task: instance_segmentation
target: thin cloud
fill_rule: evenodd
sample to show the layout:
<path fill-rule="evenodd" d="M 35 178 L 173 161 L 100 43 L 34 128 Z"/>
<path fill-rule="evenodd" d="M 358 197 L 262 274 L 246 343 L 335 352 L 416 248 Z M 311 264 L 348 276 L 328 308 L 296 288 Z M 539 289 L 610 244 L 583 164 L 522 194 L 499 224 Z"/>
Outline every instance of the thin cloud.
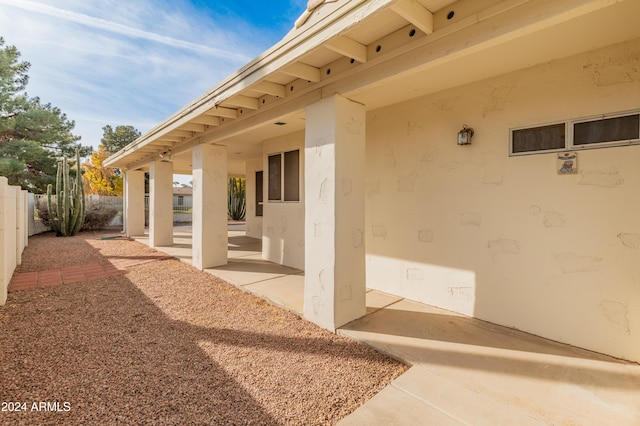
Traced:
<path fill-rule="evenodd" d="M 248 11 L 241 6 L 247 2 L 227 2 L 196 6 L 189 0 L 103 0 L 99 1 L 73 0 L 0 0 L 0 33 L 8 45 L 15 45 L 22 54 L 22 60 L 30 62 L 28 92 L 60 108 L 76 125 L 73 133 L 82 136 L 82 144 L 98 146 L 104 125 L 130 124 L 144 133 L 242 66 L 288 31 L 289 14 L 296 14 L 301 8 L 292 6 L 293 2 L 306 2 L 306 0 L 277 0 L 257 4 Z"/>
<path fill-rule="evenodd" d="M 103 30 L 126 36 L 150 41 L 177 48 L 185 49 L 196 52 L 200 54 L 206 53 L 216 57 L 241 61 L 247 61 L 251 58 L 236 52 L 219 49 L 209 46 L 181 40 L 147 31 L 99 18 L 27 0 L 18 1 L 14 0 L 0 0 L 1 4 L 62 19 L 92 28 Z"/>

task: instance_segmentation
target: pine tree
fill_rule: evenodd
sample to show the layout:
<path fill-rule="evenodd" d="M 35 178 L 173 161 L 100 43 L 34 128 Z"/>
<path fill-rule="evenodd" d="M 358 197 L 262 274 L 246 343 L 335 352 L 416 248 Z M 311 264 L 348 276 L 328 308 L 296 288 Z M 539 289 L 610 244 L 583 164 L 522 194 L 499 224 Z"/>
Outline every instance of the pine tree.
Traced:
<path fill-rule="evenodd" d="M 91 153 L 91 147 L 84 147 L 77 142 L 81 139 L 72 133 L 75 123 L 58 109 L 50 104 L 42 104 L 38 97 L 29 97 L 25 91 L 28 80 L 29 62 L 20 61 L 20 53 L 15 46 L 5 46 L 5 40 L 0 36 L 0 175 L 6 176 L 12 185 L 19 185 L 24 189 L 37 193 L 46 193 L 47 185 L 55 181 L 57 159 L 63 156 L 72 157 L 78 148 L 82 157 Z"/>

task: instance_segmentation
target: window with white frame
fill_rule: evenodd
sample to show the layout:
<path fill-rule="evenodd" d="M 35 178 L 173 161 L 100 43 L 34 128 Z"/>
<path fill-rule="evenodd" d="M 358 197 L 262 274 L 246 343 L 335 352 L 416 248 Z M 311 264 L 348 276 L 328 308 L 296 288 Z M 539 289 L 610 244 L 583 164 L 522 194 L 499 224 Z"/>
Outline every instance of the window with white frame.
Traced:
<path fill-rule="evenodd" d="M 605 147 L 627 145 L 640 143 L 640 111 L 633 111 L 621 113 L 609 114 L 597 117 L 584 118 L 536 126 L 510 129 L 510 155 L 518 155 Z"/>
<path fill-rule="evenodd" d="M 295 150 L 286 152 L 274 154 L 268 156 L 268 201 L 276 201 L 295 202 L 299 201 L 299 150 Z"/>

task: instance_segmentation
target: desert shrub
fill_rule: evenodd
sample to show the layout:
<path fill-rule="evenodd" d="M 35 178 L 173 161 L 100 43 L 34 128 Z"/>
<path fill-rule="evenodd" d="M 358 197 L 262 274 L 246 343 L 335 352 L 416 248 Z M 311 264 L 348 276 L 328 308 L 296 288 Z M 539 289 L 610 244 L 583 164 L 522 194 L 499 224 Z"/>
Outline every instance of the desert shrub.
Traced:
<path fill-rule="evenodd" d="M 118 211 L 109 205 L 100 202 L 90 201 L 87 206 L 85 221 L 82 230 L 89 231 L 94 231 L 101 230 L 107 227 L 112 220 L 117 215 Z"/>
<path fill-rule="evenodd" d="M 41 198 L 36 201 L 35 206 L 36 215 L 42 222 L 45 226 L 50 227 L 49 213 L 48 208 L 48 203 L 46 198 Z M 57 211 L 57 206 L 54 202 L 52 207 L 54 211 Z"/>
<path fill-rule="evenodd" d="M 91 201 L 87 203 L 85 221 L 81 230 L 88 231 L 94 231 L 101 230 L 107 227 L 109 224 L 118 213 L 118 211 L 109 205 L 98 201 Z M 50 222 L 46 199 L 43 198 L 38 200 L 36 207 L 37 214 L 45 226 L 50 227 Z M 54 212 L 56 208 L 56 203 L 52 203 Z"/>

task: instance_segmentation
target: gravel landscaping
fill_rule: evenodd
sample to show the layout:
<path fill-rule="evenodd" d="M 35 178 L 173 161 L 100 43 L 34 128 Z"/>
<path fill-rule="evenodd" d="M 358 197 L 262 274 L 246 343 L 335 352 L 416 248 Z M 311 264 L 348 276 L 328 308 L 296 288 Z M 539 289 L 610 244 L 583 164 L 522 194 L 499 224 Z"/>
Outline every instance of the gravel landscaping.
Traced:
<path fill-rule="evenodd" d="M 161 260 L 130 267 L 124 275 L 42 289 L 11 292 L 5 306 L 0 308 L 0 399 L 4 402 L 18 402 L 25 411 L 0 412 L 0 424 L 239 424 L 288 424 L 303 425 L 334 424 L 360 406 L 406 370 L 405 366 L 360 343 L 333 334 L 177 260 Z M 147 255 L 155 251 L 142 244 L 124 239 L 100 240 L 99 234 L 83 233 L 75 237 L 59 238 L 49 233 L 30 238 L 18 272 L 38 271 L 126 257 Z"/>

